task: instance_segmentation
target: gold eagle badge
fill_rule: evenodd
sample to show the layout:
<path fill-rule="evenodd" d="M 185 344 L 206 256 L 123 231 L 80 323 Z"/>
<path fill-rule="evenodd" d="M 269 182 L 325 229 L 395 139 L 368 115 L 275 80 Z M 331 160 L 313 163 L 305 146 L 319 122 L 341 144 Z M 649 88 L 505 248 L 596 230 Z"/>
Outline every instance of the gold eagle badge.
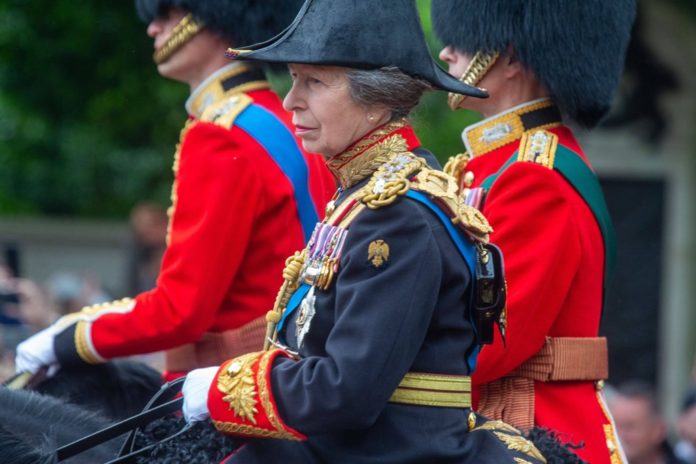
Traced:
<path fill-rule="evenodd" d="M 382 240 L 375 240 L 369 244 L 368 251 L 368 259 L 372 264 L 375 268 L 379 268 L 383 266 L 389 259 L 390 253 L 390 248 L 388 244 Z"/>

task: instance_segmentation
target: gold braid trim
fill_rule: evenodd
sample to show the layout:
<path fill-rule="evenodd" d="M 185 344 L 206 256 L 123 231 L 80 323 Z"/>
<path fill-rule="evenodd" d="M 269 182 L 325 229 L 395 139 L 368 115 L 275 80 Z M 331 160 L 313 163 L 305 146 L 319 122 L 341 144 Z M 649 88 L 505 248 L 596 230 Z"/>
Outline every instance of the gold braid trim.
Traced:
<path fill-rule="evenodd" d="M 89 339 L 89 334 L 91 323 L 83 320 L 79 320 L 76 325 L 74 335 L 74 341 L 77 353 L 83 361 L 89 364 L 99 364 L 103 361 L 97 356 L 93 352 L 90 346 Z"/>
<path fill-rule="evenodd" d="M 605 434 L 607 449 L 610 455 L 610 460 L 611 464 L 625 464 L 623 458 L 620 446 L 620 443 L 616 435 L 613 417 L 608 409 L 603 397 L 602 391 L 603 383 L 600 383 L 596 393 L 598 402 L 605 417 L 609 423 L 602 426 Z"/>
<path fill-rule="evenodd" d="M 293 434 L 278 416 L 271 398 L 271 389 L 267 379 L 274 357 L 285 354 L 280 350 L 271 351 L 250 353 L 236 358 L 227 363 L 221 370 L 217 380 L 217 390 L 224 394 L 223 401 L 227 402 L 236 417 L 252 424 L 239 424 L 231 422 L 214 421 L 217 429 L 229 433 L 240 433 L 255 436 L 283 439 L 295 441 L 300 441 L 299 433 Z M 256 426 L 259 413 L 257 406 L 260 400 L 262 411 L 261 418 L 266 417 L 275 431 Z"/>
<path fill-rule="evenodd" d="M 547 462 L 546 460 L 539 450 L 535 447 L 533 443 L 519 434 L 513 435 L 503 432 L 494 431 L 493 434 L 511 450 L 526 454 L 526 455 L 543 463 Z"/>
<path fill-rule="evenodd" d="M 182 146 L 187 133 L 194 121 L 188 119 L 180 133 L 179 141 L 176 147 L 172 168 L 174 176 L 171 193 L 171 205 L 167 211 L 168 220 L 169 220 L 167 228 L 166 241 L 167 246 L 170 244 L 172 227 L 178 198 L 177 195 L 177 189 L 178 183 L 177 178 L 180 165 L 180 161 Z"/>
<path fill-rule="evenodd" d="M 461 177 L 471 157 L 467 152 L 450 157 L 444 166 L 443 171 L 447 174 L 451 176 L 456 180 L 458 185 L 461 185 L 462 181 Z"/>
<path fill-rule="evenodd" d="M 473 420 L 470 416 L 469 423 L 470 432 L 483 431 L 488 431 L 493 433 L 495 437 L 503 443 L 510 450 L 526 454 L 528 456 L 543 463 L 547 462 L 545 458 L 532 442 L 524 437 L 518 429 L 507 423 L 499 420 L 488 420 L 480 425 L 472 427 L 472 421 L 474 425 L 476 421 L 476 416 L 474 415 Z M 526 462 L 522 460 L 516 462 Z"/>
<path fill-rule="evenodd" d="M 179 23 L 175 26 L 166 42 L 154 52 L 153 57 L 154 62 L 159 65 L 166 61 L 177 51 L 194 37 L 203 28 L 203 24 L 195 20 L 190 12 L 181 19 Z"/>
<path fill-rule="evenodd" d="M 271 400 L 270 396 L 271 388 L 267 381 L 268 372 L 271 368 L 272 362 L 279 350 L 264 353 L 259 362 L 259 368 L 257 374 L 257 382 L 259 397 L 268 419 L 271 424 L 278 432 L 277 438 L 285 439 L 295 441 L 301 441 L 298 437 L 287 431 L 287 427 L 276 414 L 274 405 Z"/>
<path fill-rule="evenodd" d="M 421 158 L 417 157 L 412 153 L 408 152 L 396 153 L 392 154 L 388 162 L 379 167 L 365 187 L 361 189 L 360 201 L 371 209 L 375 209 L 390 205 L 399 197 L 407 193 L 410 187 L 409 177 L 424 167 L 427 163 Z M 382 143 L 391 143 L 389 138 Z M 391 138 L 401 137 L 397 135 Z"/>
<path fill-rule="evenodd" d="M 347 188 L 374 173 L 377 168 L 389 159 L 390 151 L 396 150 L 393 144 L 398 143 L 393 141 L 387 143 L 388 139 L 372 147 L 377 142 L 407 125 L 407 120 L 399 120 L 373 132 L 358 142 L 348 150 L 333 157 L 326 162 L 327 167 L 339 181 L 343 188 Z M 403 152 L 408 150 L 406 141 L 400 136 L 400 143 L 404 144 L 399 147 L 398 151 Z"/>
<path fill-rule="evenodd" d="M 244 424 L 228 423 L 226 422 L 214 421 L 214 424 L 217 430 L 225 433 L 236 434 L 240 434 L 254 437 L 284 439 L 298 441 L 296 437 L 290 435 L 286 432 L 282 432 L 264 429 Z"/>
<path fill-rule="evenodd" d="M 283 276 L 284 281 L 278 293 L 273 309 L 266 314 L 267 328 L 264 343 L 264 351 L 268 350 L 271 346 L 272 342 L 277 340 L 276 328 L 282 317 L 291 296 L 299 286 L 299 279 L 306 257 L 306 249 L 301 252 L 297 252 L 286 260 Z"/>

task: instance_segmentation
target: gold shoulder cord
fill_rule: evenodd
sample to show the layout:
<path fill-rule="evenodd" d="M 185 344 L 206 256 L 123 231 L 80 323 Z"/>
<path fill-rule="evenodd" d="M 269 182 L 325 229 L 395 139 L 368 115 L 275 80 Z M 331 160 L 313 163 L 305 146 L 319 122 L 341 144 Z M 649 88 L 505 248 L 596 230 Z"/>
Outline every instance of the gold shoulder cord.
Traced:
<path fill-rule="evenodd" d="M 381 166 L 373 175 L 367 185 L 361 189 L 360 201 L 371 209 L 375 209 L 392 204 L 398 197 L 404 195 L 409 189 L 411 183 L 408 178 L 426 165 L 425 161 L 409 152 L 403 152 L 395 155 L 386 163 Z"/>
<path fill-rule="evenodd" d="M 456 181 L 458 186 L 462 184 L 462 176 L 471 157 L 469 153 L 466 152 L 450 157 L 443 168 L 443 172 L 453 177 Z"/>
<path fill-rule="evenodd" d="M 284 281 L 278 293 L 273 309 L 266 314 L 267 328 L 264 343 L 264 350 L 269 350 L 274 342 L 277 341 L 277 326 L 281 319 L 284 311 L 292 294 L 296 291 L 299 286 L 299 279 L 306 257 L 306 249 L 301 252 L 297 252 L 286 260 L 283 276 Z"/>

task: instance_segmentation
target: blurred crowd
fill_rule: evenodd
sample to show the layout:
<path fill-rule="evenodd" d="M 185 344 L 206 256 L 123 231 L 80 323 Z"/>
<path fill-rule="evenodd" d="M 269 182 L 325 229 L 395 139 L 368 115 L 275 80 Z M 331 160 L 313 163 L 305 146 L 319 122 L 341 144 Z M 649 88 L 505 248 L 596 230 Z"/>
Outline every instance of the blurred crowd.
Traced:
<path fill-rule="evenodd" d="M 132 239 L 130 262 L 126 277 L 127 295 L 115 295 L 103 286 L 96 272 L 66 269 L 55 271 L 45 282 L 38 282 L 18 276 L 11 263 L 0 255 L 0 382 L 14 375 L 14 357 L 17 344 L 31 335 L 48 326 L 62 316 L 91 305 L 107 302 L 120 297 L 134 295 L 153 288 L 157 278 L 162 255 L 166 246 L 167 222 L 167 211 L 159 204 L 144 202 L 133 207 L 130 216 L 130 224 Z"/>
<path fill-rule="evenodd" d="M 98 278 L 92 274 L 80 274 L 67 270 L 54 273 L 47 281 L 40 284 L 29 279 L 17 277 L 7 264 L 0 262 L 0 379 L 6 379 L 14 373 L 14 355 L 16 345 L 30 335 L 46 327 L 63 315 L 76 311 L 86 306 L 108 301 L 112 298 L 107 291 L 103 289 Z"/>
<path fill-rule="evenodd" d="M 695 363 L 690 386 L 685 393 L 681 403 L 680 413 L 675 423 L 668 423 L 662 412 L 654 388 L 648 383 L 641 381 L 629 381 L 607 389 L 607 399 L 609 408 L 614 418 L 619 438 L 627 457 L 629 464 L 696 464 L 696 361 Z"/>

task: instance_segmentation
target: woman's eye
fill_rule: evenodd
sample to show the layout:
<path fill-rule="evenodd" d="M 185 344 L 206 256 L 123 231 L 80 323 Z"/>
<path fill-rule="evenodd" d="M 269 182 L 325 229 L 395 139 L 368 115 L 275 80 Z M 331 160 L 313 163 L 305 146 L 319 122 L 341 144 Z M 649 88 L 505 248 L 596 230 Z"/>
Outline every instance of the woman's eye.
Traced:
<path fill-rule="evenodd" d="M 310 78 L 307 79 L 308 83 L 313 85 L 317 84 L 321 84 L 322 82 L 318 79 L 310 77 Z"/>

